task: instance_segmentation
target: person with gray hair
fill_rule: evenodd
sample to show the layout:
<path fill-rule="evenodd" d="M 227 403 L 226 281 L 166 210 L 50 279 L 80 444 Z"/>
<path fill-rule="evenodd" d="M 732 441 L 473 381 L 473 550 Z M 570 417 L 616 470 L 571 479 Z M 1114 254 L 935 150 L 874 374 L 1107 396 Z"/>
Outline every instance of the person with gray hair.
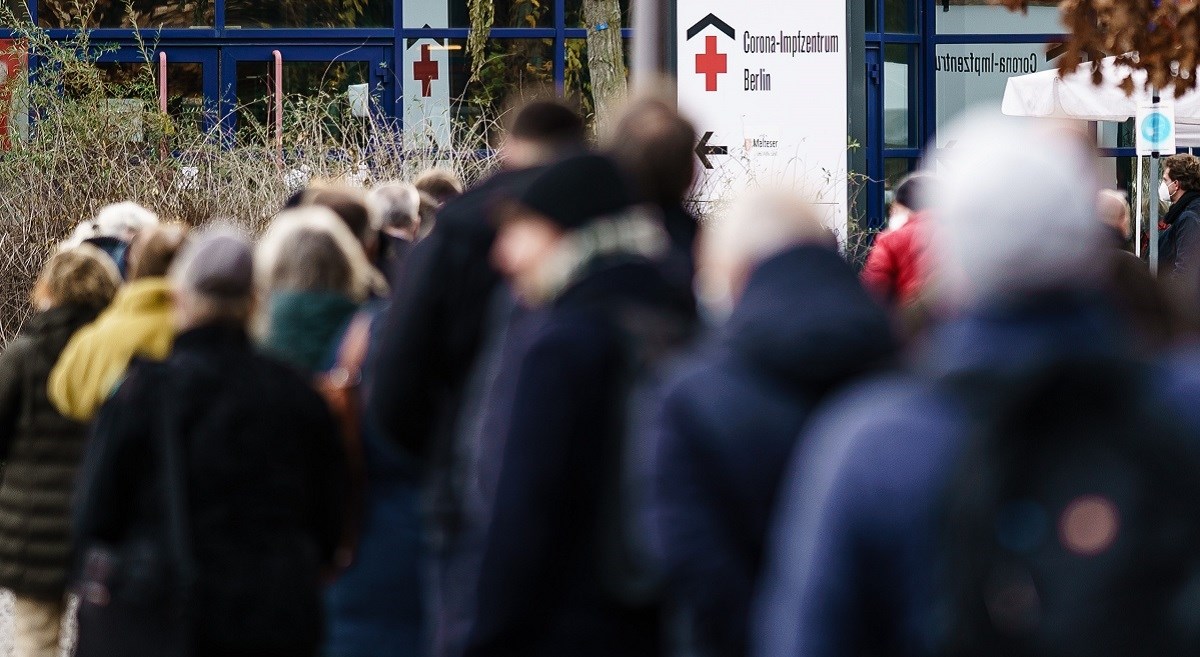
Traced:
<path fill-rule="evenodd" d="M 1197 500 L 1190 482 L 1150 472 L 1184 473 L 1190 481 L 1200 464 L 1184 444 L 1200 436 L 1193 384 L 1169 386 L 1159 369 L 1137 363 L 1127 334 L 1102 293 L 1107 262 L 1104 226 L 1097 218 L 1095 154 L 1085 144 L 1043 123 L 971 116 L 942 136 L 959 144 L 938 154 L 939 179 L 932 196 L 939 211 L 931 218 L 935 305 L 943 321 L 912 356 L 913 369 L 868 381 L 839 395 L 808 420 L 781 489 L 753 628 L 754 654 L 762 657 L 957 654 L 1050 655 L 1195 654 L 1170 643 L 1195 626 L 1174 627 L 1169 612 L 1141 614 L 1147 604 L 1168 604 L 1185 584 L 1196 546 L 1157 534 L 1158 526 L 1193 535 Z M 1146 572 L 1182 572 L 1169 583 L 1153 582 Z M 1174 485 L 1180 497 L 1161 496 Z"/>
<path fill-rule="evenodd" d="M 736 203 L 729 216 L 712 218 L 700 233 L 701 299 L 726 319 L 667 389 L 652 432 L 656 450 L 654 521 L 660 537 L 672 604 L 692 634 L 688 642 L 704 655 L 745 655 L 749 643 L 748 618 L 778 484 L 804 421 L 821 399 L 853 379 L 887 362 L 895 347 L 886 313 L 863 290 L 850 266 L 840 257 L 833 234 L 820 222 L 811 203 L 790 193 L 758 193 Z"/>
<path fill-rule="evenodd" d="M 86 453 L 75 509 L 75 533 L 82 558 L 78 656 L 161 654 L 163 647 L 185 638 L 189 654 L 240 657 L 310 657 L 318 654 L 322 624 L 321 581 L 332 566 L 343 524 L 346 469 L 341 440 L 328 408 L 306 379 L 289 367 L 257 352 L 247 336 L 247 322 L 255 294 L 251 243 L 228 228 L 201 232 L 180 257 L 170 273 L 180 333 L 166 362 L 137 361 L 98 418 Z M 111 568 L 132 559 L 157 563 L 159 568 Z M 174 636 L 181 613 L 191 631 Z"/>
<path fill-rule="evenodd" d="M 421 194 L 413 184 L 398 181 L 383 184 L 371 190 L 366 198 L 381 222 L 378 253 L 376 261 L 377 268 L 391 281 L 395 280 L 409 252 L 422 233 L 421 200 Z"/>
<path fill-rule="evenodd" d="M 349 229 L 330 211 L 321 207 L 304 207 L 279 213 L 256 248 L 255 275 L 265 306 L 261 314 L 262 343 L 266 350 L 308 373 L 316 373 L 327 360 L 336 341 L 353 315 L 375 290 L 385 291 L 386 287 Z"/>

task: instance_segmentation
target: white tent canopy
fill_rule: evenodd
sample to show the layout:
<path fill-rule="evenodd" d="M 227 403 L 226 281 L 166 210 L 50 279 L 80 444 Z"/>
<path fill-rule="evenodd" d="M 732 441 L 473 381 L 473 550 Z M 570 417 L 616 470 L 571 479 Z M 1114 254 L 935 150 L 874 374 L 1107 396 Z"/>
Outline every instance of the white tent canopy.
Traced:
<path fill-rule="evenodd" d="M 1145 88 L 1145 71 L 1133 71 L 1134 94 L 1128 97 L 1118 84 L 1132 71 L 1128 67 L 1117 64 L 1113 56 L 1100 61 L 1103 80 L 1099 85 L 1093 84 L 1091 64 L 1085 63 L 1073 72 L 1061 77 L 1056 69 L 1009 78 L 1003 100 L 1002 110 L 1005 115 L 1097 121 L 1123 121 L 1136 116 L 1138 104 L 1150 101 L 1150 94 Z M 1174 100 L 1174 89 L 1169 87 L 1161 91 L 1160 98 L 1174 102 L 1177 123 L 1200 124 L 1200 91 L 1194 90 Z"/>
<path fill-rule="evenodd" d="M 1010 116 L 1122 122 L 1136 116 L 1139 104 L 1150 101 L 1151 97 L 1144 84 L 1147 74 L 1143 71 L 1133 71 L 1134 94 L 1128 97 L 1118 85 L 1130 73 L 1132 69 L 1117 63 L 1115 56 L 1101 60 L 1101 70 L 1104 78 L 1100 85 L 1093 84 L 1091 64 L 1085 63 L 1073 72 L 1061 77 L 1057 69 L 1008 78 L 1001 111 Z M 1177 126 L 1177 144 L 1182 147 L 1200 147 L 1200 91 L 1194 90 L 1174 100 L 1174 88 L 1168 87 L 1160 93 L 1161 100 L 1174 103 Z"/>

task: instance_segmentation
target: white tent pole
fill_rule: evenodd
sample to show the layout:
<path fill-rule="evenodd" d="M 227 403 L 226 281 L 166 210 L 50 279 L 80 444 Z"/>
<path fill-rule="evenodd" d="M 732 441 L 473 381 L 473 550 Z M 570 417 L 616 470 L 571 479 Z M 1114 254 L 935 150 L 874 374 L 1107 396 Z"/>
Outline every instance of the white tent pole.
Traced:
<path fill-rule="evenodd" d="M 1150 270 L 1154 275 L 1158 275 L 1159 249 L 1159 200 L 1156 192 L 1158 183 L 1161 175 L 1160 171 L 1159 152 L 1154 152 L 1151 156 L 1148 186 L 1149 190 L 1155 190 L 1155 193 L 1150 194 L 1150 209 L 1149 264 Z M 1160 100 L 1158 90 L 1152 89 L 1152 101 L 1156 108 Z"/>
<path fill-rule="evenodd" d="M 1137 156 L 1136 181 L 1134 197 L 1136 224 L 1134 235 L 1134 252 L 1139 258 L 1142 254 L 1141 249 L 1141 239 L 1143 228 L 1144 217 L 1142 208 L 1145 197 L 1145 187 L 1143 184 L 1144 166 L 1143 157 Z"/>

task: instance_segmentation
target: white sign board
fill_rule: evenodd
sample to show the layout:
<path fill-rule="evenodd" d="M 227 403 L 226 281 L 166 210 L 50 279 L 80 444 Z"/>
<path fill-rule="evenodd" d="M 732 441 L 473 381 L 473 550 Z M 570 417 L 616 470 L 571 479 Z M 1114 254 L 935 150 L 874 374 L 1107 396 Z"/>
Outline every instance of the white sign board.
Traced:
<path fill-rule="evenodd" d="M 696 195 L 702 205 L 718 202 L 749 187 L 786 186 L 803 192 L 822 208 L 831 226 L 844 231 L 847 217 L 847 56 L 850 46 L 846 34 L 846 3 L 828 0 L 744 0 L 734 3 L 723 0 L 677 0 L 677 80 L 679 109 L 694 122 L 701 137 L 696 151 L 701 172 Z"/>
<path fill-rule="evenodd" d="M 1165 101 L 1156 104 L 1152 103 L 1139 104 L 1136 120 L 1136 139 L 1137 155 L 1146 156 L 1158 154 L 1169 155 L 1174 154 L 1176 150 L 1176 129 L 1174 108 L 1171 103 Z"/>
<path fill-rule="evenodd" d="M 449 147 L 451 127 L 450 78 L 450 52 L 462 49 L 462 45 L 452 43 L 446 39 L 422 38 L 405 38 L 402 64 L 404 133 L 411 146 L 417 148 L 438 146 Z M 439 27 L 449 25 L 448 2 L 406 2 L 404 6 L 405 24 Z"/>

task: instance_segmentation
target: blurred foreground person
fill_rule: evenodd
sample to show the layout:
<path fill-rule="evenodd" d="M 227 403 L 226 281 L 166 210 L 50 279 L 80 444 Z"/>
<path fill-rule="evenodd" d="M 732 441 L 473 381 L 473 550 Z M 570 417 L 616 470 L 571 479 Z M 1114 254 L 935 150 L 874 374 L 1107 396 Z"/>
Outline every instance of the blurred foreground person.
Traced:
<path fill-rule="evenodd" d="M 57 657 L 68 573 L 71 566 L 70 506 L 77 470 L 84 451 L 86 427 L 61 416 L 47 400 L 46 383 L 57 357 L 73 333 L 92 320 L 113 299 L 121 280 L 113 262 L 101 251 L 87 244 L 59 251 L 45 265 L 32 293 L 36 313 L 24 324 L 21 334 L 0 353 L 0 459 L 5 463 L 0 484 L 0 585 L 14 594 L 14 657 Z"/>
<path fill-rule="evenodd" d="M 465 654 L 474 657 L 507 655 L 524 656 L 657 655 L 660 649 L 660 612 L 655 600 L 641 606 L 623 596 L 617 547 L 622 545 L 635 521 L 624 497 L 636 474 L 626 469 L 641 460 L 628 429 L 640 398 L 635 374 L 681 343 L 690 329 L 691 308 L 672 306 L 677 299 L 654 259 L 664 255 L 669 242 L 657 218 L 638 210 L 615 164 L 601 156 L 585 155 L 565 160 L 536 177 L 504 219 L 492 255 L 524 303 L 547 308 L 518 361 L 495 501 L 479 578 L 477 609 Z"/>
<path fill-rule="evenodd" d="M 632 184 L 637 202 L 650 204 L 659 211 L 672 245 L 670 257 L 665 262 L 667 276 L 686 290 L 691 290 L 694 271 L 694 245 L 699 228 L 698 219 L 683 207 L 685 198 L 695 179 L 697 133 L 693 125 L 672 106 L 661 100 L 650 98 L 634 102 L 624 111 L 608 151 L 625 172 Z"/>
<path fill-rule="evenodd" d="M 1177 154 L 1163 159 L 1163 173 L 1159 188 L 1159 200 L 1171 207 L 1161 221 L 1165 227 L 1159 237 L 1159 275 L 1165 278 L 1189 281 L 1200 275 L 1200 158 L 1189 154 Z"/>
<path fill-rule="evenodd" d="M 893 308 L 905 307 L 917 300 L 924 289 L 929 277 L 929 266 L 926 253 L 930 239 L 928 221 L 932 200 L 929 195 L 937 180 L 929 173 L 917 173 L 904 178 L 896 187 L 892 204 L 889 228 L 878 235 L 861 274 L 862 283 L 881 302 Z"/>
<path fill-rule="evenodd" d="M 146 228 L 139 231 L 130 247 L 128 265 L 128 283 L 121 288 L 110 306 L 93 322 L 76 333 L 63 351 L 49 378 L 48 392 L 51 402 L 64 416 L 83 422 L 89 421 L 120 382 L 131 359 L 137 357 L 161 360 L 168 354 L 175 334 L 167 272 L 178 252 L 186 244 L 187 232 L 183 226 L 165 225 Z"/>
<path fill-rule="evenodd" d="M 390 182 L 372 189 L 368 196 L 368 201 L 381 221 L 377 266 L 389 281 L 394 284 L 409 253 L 421 234 L 421 195 L 413 185 L 403 182 Z"/>
<path fill-rule="evenodd" d="M 1124 331 L 1102 296 L 1107 236 L 1095 213 L 1094 159 L 1080 142 L 1021 121 L 974 118 L 948 132 L 959 144 L 941 165 L 933 230 L 939 300 L 951 319 L 934 331 L 913 375 L 887 377 L 858 387 L 823 408 L 809 423 L 781 494 L 755 630 L 756 654 L 766 657 L 857 655 L 1191 655 L 1200 650 L 1197 553 L 1200 536 L 1197 429 L 1184 421 L 1197 393 L 1169 390 L 1159 371 L 1133 360 Z"/>
<path fill-rule="evenodd" d="M 377 274 L 365 256 L 354 236 L 332 212 L 322 207 L 304 207 L 281 213 L 276 217 L 257 247 L 255 266 L 259 289 L 266 300 L 263 346 L 266 351 L 310 375 L 320 371 L 350 319 L 370 294 Z"/>
<path fill-rule="evenodd" d="M 367 383 L 369 420 L 423 467 L 426 480 L 426 507 L 433 566 L 434 655 L 459 654 L 464 632 L 455 621 L 474 607 L 474 586 L 448 582 L 447 565 L 460 546 L 463 521 L 465 443 L 480 412 L 487 406 L 485 379 L 492 354 L 479 354 L 491 342 L 500 347 L 515 306 L 488 257 L 496 234 L 491 218 L 501 200 L 511 198 L 527 183 L 535 168 L 586 148 L 583 118 L 559 102 L 534 102 L 518 111 L 500 153 L 504 169 L 445 204 L 438 213 L 438 229 L 415 246 L 379 330 L 371 378 Z"/>
<path fill-rule="evenodd" d="M 885 361 L 895 349 L 887 316 L 860 285 L 851 267 L 837 254 L 835 237 L 822 225 L 810 206 L 792 197 L 776 194 L 747 198 L 726 219 L 710 221 L 701 237 L 701 286 L 716 289 L 705 296 L 711 301 L 728 295 L 733 311 L 715 339 L 668 390 L 657 429 L 657 522 L 674 601 L 686 621 L 695 654 L 708 657 L 746 655 L 749 638 L 747 623 L 752 596 L 763 560 L 764 544 L 779 481 L 804 420 L 824 395 Z"/>
<path fill-rule="evenodd" d="M 98 418 L 81 479 L 75 519 L 78 543 L 83 552 L 78 657 L 125 657 L 173 655 L 297 657 L 316 655 L 322 627 L 320 592 L 322 575 L 328 572 L 341 531 L 345 466 L 336 427 L 325 405 L 306 380 L 287 367 L 255 353 L 245 331 L 255 303 L 250 242 L 234 232 L 217 229 L 202 235 L 185 251 L 171 273 L 179 335 L 169 358 L 162 364 L 139 360 Z"/>

